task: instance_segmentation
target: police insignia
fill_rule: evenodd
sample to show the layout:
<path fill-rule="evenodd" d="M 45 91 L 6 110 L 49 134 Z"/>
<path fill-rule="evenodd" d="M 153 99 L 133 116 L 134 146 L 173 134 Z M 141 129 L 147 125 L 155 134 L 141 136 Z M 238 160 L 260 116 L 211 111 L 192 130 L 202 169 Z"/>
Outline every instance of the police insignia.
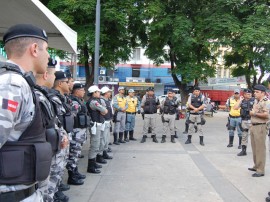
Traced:
<path fill-rule="evenodd" d="M 12 112 L 16 112 L 18 104 L 18 102 L 11 100 L 10 100 L 3 98 L 2 101 L 2 109 L 6 109 Z"/>

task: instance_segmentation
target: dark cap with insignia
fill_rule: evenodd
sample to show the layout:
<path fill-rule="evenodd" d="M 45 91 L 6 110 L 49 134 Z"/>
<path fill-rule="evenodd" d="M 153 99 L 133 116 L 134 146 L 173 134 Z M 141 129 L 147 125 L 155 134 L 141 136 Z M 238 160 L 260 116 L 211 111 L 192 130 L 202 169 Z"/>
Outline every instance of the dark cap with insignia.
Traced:
<path fill-rule="evenodd" d="M 83 84 L 79 83 L 74 83 L 73 88 L 73 90 L 83 88 L 85 87 Z"/>
<path fill-rule="evenodd" d="M 175 92 L 173 89 L 169 89 L 168 92 L 170 92 L 175 93 Z"/>
<path fill-rule="evenodd" d="M 54 59 L 50 58 L 49 57 L 48 68 L 55 68 L 55 67 L 57 63 L 58 62 Z"/>
<path fill-rule="evenodd" d="M 195 86 L 193 90 L 199 90 L 200 92 L 200 88 L 197 86 Z"/>
<path fill-rule="evenodd" d="M 61 80 L 67 78 L 68 78 L 66 73 L 61 71 L 56 71 L 55 74 L 55 80 Z"/>
<path fill-rule="evenodd" d="M 11 40 L 18 38 L 25 37 L 31 37 L 40 39 L 45 41 L 48 42 L 48 38 L 46 32 L 42 29 L 30 24 L 18 24 L 9 28 L 3 37 L 3 42 L 6 43 Z"/>
<path fill-rule="evenodd" d="M 254 86 L 254 90 L 258 90 L 264 92 L 266 92 L 266 87 L 262 85 L 259 84 Z"/>
<path fill-rule="evenodd" d="M 154 88 L 152 87 L 150 87 L 146 90 L 149 91 L 154 91 Z"/>
<path fill-rule="evenodd" d="M 251 93 L 253 92 L 249 89 L 244 89 L 243 92 L 246 93 Z"/>

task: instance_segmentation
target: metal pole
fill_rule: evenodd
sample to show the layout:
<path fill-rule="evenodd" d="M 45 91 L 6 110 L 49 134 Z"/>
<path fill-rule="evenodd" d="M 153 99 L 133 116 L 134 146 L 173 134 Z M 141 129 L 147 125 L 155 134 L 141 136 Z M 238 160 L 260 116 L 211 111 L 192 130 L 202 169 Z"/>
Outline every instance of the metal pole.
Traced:
<path fill-rule="evenodd" d="M 96 26 L 95 30 L 96 28 L 95 35 L 95 53 L 94 70 L 94 84 L 97 85 L 98 85 L 98 78 L 99 62 L 99 51 L 100 35 L 100 0 L 97 0 L 96 11 Z"/>

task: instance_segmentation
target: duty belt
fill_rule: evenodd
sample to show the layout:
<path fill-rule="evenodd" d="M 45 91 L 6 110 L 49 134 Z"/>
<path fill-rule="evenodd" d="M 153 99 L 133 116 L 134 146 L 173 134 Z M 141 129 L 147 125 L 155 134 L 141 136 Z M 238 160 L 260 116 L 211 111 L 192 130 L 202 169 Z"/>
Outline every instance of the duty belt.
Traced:
<path fill-rule="evenodd" d="M 258 125 L 265 125 L 267 123 L 252 123 L 253 126 Z"/>
<path fill-rule="evenodd" d="M 174 115 L 176 113 L 163 113 L 165 114 Z"/>
<path fill-rule="evenodd" d="M 32 195 L 36 190 L 36 186 L 34 185 L 26 189 L 22 190 L 15 191 L 3 193 L 0 194 L 0 201 L 3 202 L 10 202 L 21 201 Z"/>
<path fill-rule="evenodd" d="M 126 114 L 136 114 L 136 112 L 126 112 Z"/>

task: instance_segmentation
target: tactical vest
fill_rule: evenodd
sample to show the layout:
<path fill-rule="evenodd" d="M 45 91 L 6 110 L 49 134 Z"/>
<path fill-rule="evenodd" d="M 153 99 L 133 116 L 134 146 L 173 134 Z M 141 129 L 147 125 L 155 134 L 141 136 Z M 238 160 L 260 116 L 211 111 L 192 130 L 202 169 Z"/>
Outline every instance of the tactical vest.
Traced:
<path fill-rule="evenodd" d="M 171 115 L 176 113 L 177 103 L 176 104 L 176 99 L 174 99 L 170 100 L 167 96 L 166 99 L 164 103 L 164 108 L 163 110 L 164 114 L 169 114 Z"/>
<path fill-rule="evenodd" d="M 191 97 L 191 105 L 195 107 L 195 108 L 199 108 L 203 103 L 202 97 L 201 93 L 200 95 L 196 97 L 196 96 L 192 94 Z"/>
<path fill-rule="evenodd" d="M 103 116 L 106 121 L 108 121 L 112 120 L 113 116 L 112 110 L 111 103 L 110 101 L 103 98 L 100 99 L 103 99 L 106 105 L 106 110 L 107 108 L 108 112 L 107 114 Z"/>
<path fill-rule="evenodd" d="M 243 121 L 244 120 L 249 120 L 251 117 L 249 113 L 252 109 L 254 104 L 255 99 L 253 98 L 248 99 L 250 100 L 243 99 L 245 100 L 242 100 L 241 104 L 240 108 L 241 106 L 240 113 Z"/>
<path fill-rule="evenodd" d="M 88 113 L 89 113 L 91 118 L 93 122 L 102 123 L 104 123 L 105 120 L 103 115 L 100 114 L 100 111 L 91 109 L 90 106 L 91 101 L 92 101 L 96 100 L 100 105 L 101 103 L 100 99 L 96 98 L 92 98 L 92 96 L 88 101 L 86 105 L 87 105 Z"/>
<path fill-rule="evenodd" d="M 134 113 L 136 112 L 136 108 L 138 104 L 138 99 L 135 97 L 132 98 L 128 96 L 126 98 L 128 104 L 128 108 L 127 108 L 126 112 Z"/>
<path fill-rule="evenodd" d="M 236 117 L 238 117 L 239 116 L 240 118 L 240 109 L 235 110 L 234 107 L 237 101 L 234 99 L 230 98 L 229 100 L 229 104 L 230 110 L 229 115 Z"/>
<path fill-rule="evenodd" d="M 125 97 L 119 96 L 119 94 L 115 96 L 117 96 L 117 98 L 118 106 L 123 109 L 125 108 L 126 104 L 127 101 Z"/>
<path fill-rule="evenodd" d="M 44 117 L 46 116 L 46 112 L 41 108 L 39 97 L 35 94 L 34 90 L 35 84 L 35 80 L 32 73 L 27 73 L 23 75 L 18 66 L 12 64 L 6 63 L 0 63 L 0 69 L 4 68 L 7 71 L 12 71 L 17 73 L 23 76 L 26 80 L 31 88 L 33 96 L 35 107 L 35 114 L 33 119 L 31 123 L 21 135 L 18 141 L 7 141 L 0 150 L 0 184 L 4 185 L 8 185 L 31 184 L 36 182 L 45 180 L 48 177 L 50 169 L 52 156 L 52 149 L 50 143 L 46 142 L 46 138 L 45 131 L 46 133 L 45 122 Z"/>
<path fill-rule="evenodd" d="M 90 121 L 88 120 L 90 119 L 88 115 L 87 114 L 87 109 L 86 105 L 77 97 L 72 95 L 71 94 L 70 99 L 79 103 L 80 107 L 79 111 L 75 117 L 74 118 L 74 128 L 87 128 L 89 124 Z"/>
<path fill-rule="evenodd" d="M 157 108 L 158 102 L 157 104 L 156 97 L 154 96 L 152 97 L 146 96 L 146 99 L 144 107 L 144 113 L 147 114 L 152 114 L 157 113 Z"/>
<path fill-rule="evenodd" d="M 59 91 L 52 89 L 50 89 L 50 96 L 53 101 L 53 105 L 55 110 L 57 111 L 57 115 L 59 119 L 61 124 L 66 131 L 67 133 L 71 133 L 73 131 L 74 121 L 74 117 L 72 113 L 70 100 L 66 97 L 60 94 Z M 56 96 L 60 99 L 62 105 L 65 110 L 65 113 L 59 111 L 59 107 L 56 105 L 60 105 L 55 101 L 57 100 L 52 97 Z"/>

